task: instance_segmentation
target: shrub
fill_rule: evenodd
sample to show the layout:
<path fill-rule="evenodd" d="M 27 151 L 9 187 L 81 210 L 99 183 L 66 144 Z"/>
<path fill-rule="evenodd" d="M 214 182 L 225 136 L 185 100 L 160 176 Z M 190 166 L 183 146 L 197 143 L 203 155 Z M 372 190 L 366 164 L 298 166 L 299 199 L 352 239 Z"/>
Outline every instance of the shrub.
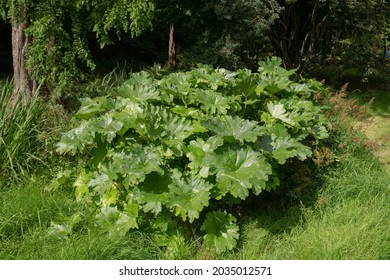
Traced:
<path fill-rule="evenodd" d="M 123 234 L 144 224 L 154 229 L 162 245 L 173 247 L 182 242 L 179 224 L 196 224 L 197 220 L 203 221 L 198 229 L 203 232 L 206 246 L 216 248 L 218 253 L 234 247 L 239 236 L 236 218 L 225 210 L 230 203 L 237 203 L 266 190 L 270 191 L 279 185 L 278 167 L 285 164 L 288 159 L 296 158 L 303 161 L 312 155 L 311 148 L 319 140 L 327 137 L 328 123 L 319 106 L 308 100 L 313 93 L 321 88 L 320 83 L 310 80 L 305 83 L 297 83 L 290 80 L 295 71 L 288 71 L 280 67 L 281 59 L 273 58 L 261 64 L 258 74 L 245 69 L 235 72 L 203 66 L 188 72 L 172 73 L 157 79 L 147 72 L 136 73 L 110 96 L 83 99 L 81 107 L 74 116 L 79 121 L 79 126 L 64 134 L 56 150 L 63 154 L 86 154 L 90 156 L 89 162 L 79 174 L 74 184 L 77 201 L 97 208 L 96 220 L 99 225 L 112 235 Z M 63 172 L 55 181 L 60 183 L 70 174 Z"/>

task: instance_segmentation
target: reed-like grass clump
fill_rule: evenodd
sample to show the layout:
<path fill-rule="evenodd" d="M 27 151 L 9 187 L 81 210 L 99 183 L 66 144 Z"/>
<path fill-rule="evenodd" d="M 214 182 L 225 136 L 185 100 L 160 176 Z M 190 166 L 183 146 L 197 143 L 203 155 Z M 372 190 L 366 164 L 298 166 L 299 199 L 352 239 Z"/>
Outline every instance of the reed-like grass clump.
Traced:
<path fill-rule="evenodd" d="M 0 168 L 1 178 L 6 181 L 11 178 L 20 178 L 31 165 L 32 159 L 36 158 L 34 155 L 34 147 L 37 143 L 36 138 L 38 132 L 37 127 L 38 120 L 42 112 L 42 105 L 39 99 L 38 93 L 34 93 L 29 103 L 25 106 L 20 102 L 19 98 L 14 96 L 11 80 L 0 85 Z"/>

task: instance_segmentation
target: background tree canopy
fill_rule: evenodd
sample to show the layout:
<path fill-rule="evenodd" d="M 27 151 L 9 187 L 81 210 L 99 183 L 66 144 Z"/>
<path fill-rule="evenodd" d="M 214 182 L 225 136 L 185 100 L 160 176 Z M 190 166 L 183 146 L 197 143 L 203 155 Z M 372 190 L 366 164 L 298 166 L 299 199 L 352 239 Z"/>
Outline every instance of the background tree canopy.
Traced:
<path fill-rule="evenodd" d="M 142 0 L 100 1 L 84 0 L 62 1 L 34 0 L 0 0 L 0 10 L 3 20 L 11 24 L 13 29 L 13 53 L 16 88 L 31 92 L 32 88 L 31 80 L 62 86 L 72 80 L 83 81 L 87 74 L 96 70 L 108 72 L 119 62 L 127 61 L 132 70 L 155 63 L 164 64 L 168 58 L 169 27 L 175 27 L 170 39 L 180 67 L 187 67 L 200 62 L 233 69 L 244 67 L 256 69 L 260 60 L 269 55 L 280 56 L 286 68 L 296 68 L 300 71 L 315 69 L 314 65 L 335 65 L 341 68 L 357 68 L 361 75 L 376 73 L 385 66 L 384 55 L 389 43 L 389 6 L 387 1 L 373 0 L 342 1 L 338 0 L 285 0 L 257 0 L 253 1 L 235 0 L 211 0 L 189 1 L 165 0 Z M 9 56 L 9 44 L 3 43 L 1 51 L 8 48 L 8 56 L 4 55 L 4 62 Z M 0 31 L 5 32 L 7 25 L 3 23 Z M 23 59 L 17 57 L 18 52 Z"/>
<path fill-rule="evenodd" d="M 25 92 L 28 97 L 35 88 L 29 80 L 36 80 L 40 82 L 65 84 L 71 80 L 82 78 L 86 68 L 92 70 L 96 67 L 92 58 L 90 48 L 91 40 L 96 40 L 103 47 L 112 42 L 112 36 L 116 35 L 119 39 L 122 35 L 131 36 L 137 36 L 146 29 L 152 27 L 151 22 L 155 5 L 152 1 L 136 0 L 129 1 L 125 0 L 117 1 L 86 1 L 82 0 L 68 1 L 59 1 L 31 0 L 27 1 L 9 0 L 1 0 L 0 5 L 1 16 L 12 24 L 12 47 L 14 71 L 14 90 Z"/>

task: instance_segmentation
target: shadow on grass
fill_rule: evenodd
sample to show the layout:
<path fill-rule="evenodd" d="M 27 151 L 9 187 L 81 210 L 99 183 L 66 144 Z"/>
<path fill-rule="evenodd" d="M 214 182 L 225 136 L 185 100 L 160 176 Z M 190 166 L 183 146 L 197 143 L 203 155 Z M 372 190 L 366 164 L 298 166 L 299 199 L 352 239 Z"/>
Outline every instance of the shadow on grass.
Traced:
<path fill-rule="evenodd" d="M 390 90 L 381 90 L 365 89 L 361 90 L 356 88 L 355 90 L 351 89 L 348 97 L 357 100 L 359 105 L 368 105 L 371 100 L 370 109 L 370 114 L 374 116 L 379 116 L 385 118 L 390 118 Z"/>
<path fill-rule="evenodd" d="M 278 171 L 281 175 L 281 184 L 276 190 L 269 192 L 264 192 L 258 196 L 252 196 L 245 201 L 239 206 L 240 212 L 245 213 L 242 217 L 244 222 L 256 219 L 256 226 L 264 229 L 271 234 L 276 235 L 290 233 L 295 227 L 304 228 L 306 224 L 306 218 L 308 209 L 314 209 L 319 207 L 321 203 L 321 195 L 320 193 L 324 186 L 326 170 L 325 167 L 320 171 L 317 165 L 311 159 L 306 161 L 292 160 Z"/>

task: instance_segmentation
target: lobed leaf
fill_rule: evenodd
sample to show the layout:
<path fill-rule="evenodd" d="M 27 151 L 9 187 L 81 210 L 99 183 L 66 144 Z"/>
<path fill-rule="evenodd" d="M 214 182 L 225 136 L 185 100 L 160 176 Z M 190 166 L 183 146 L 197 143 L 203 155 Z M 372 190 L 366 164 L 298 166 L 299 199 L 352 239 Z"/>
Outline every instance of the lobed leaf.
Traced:
<path fill-rule="evenodd" d="M 165 172 L 161 167 L 163 160 L 155 148 L 151 147 L 145 147 L 139 144 L 135 144 L 120 152 L 110 151 L 107 157 L 109 159 L 108 166 L 108 170 L 114 173 L 121 174 L 124 178 L 123 184 L 126 186 L 134 186 L 144 181 L 146 175 L 155 172 L 162 174 Z"/>
<path fill-rule="evenodd" d="M 65 153 L 75 154 L 80 151 L 83 151 L 86 146 L 92 144 L 94 140 L 95 132 L 91 128 L 90 123 L 84 120 L 83 120 L 77 128 L 73 129 L 66 133 L 62 135 L 61 140 L 57 145 L 56 151 L 61 154 L 67 154 Z"/>
<path fill-rule="evenodd" d="M 251 188 L 256 195 L 266 188 L 266 182 L 269 176 L 272 172 L 270 164 L 266 160 L 266 159 L 261 153 L 253 151 L 250 147 L 235 149 L 229 147 L 221 152 L 217 153 L 211 153 L 206 156 L 204 160 L 204 164 L 211 167 L 216 176 L 216 184 L 221 194 L 216 198 L 221 198 L 227 193 L 231 193 L 234 197 L 239 198 L 244 200 L 249 194 Z"/>
<path fill-rule="evenodd" d="M 285 109 L 283 104 L 279 103 L 275 104 L 271 102 L 270 101 L 267 105 L 267 107 L 270 113 L 273 118 L 278 119 L 290 125 L 294 125 L 296 123 L 290 118 L 289 118 L 288 114 Z"/>
<path fill-rule="evenodd" d="M 258 122 L 246 120 L 236 116 L 222 115 L 224 116 L 218 116 L 211 118 L 211 120 L 201 123 L 208 129 L 217 135 L 223 137 L 225 141 L 231 142 L 238 141 L 242 144 L 245 142 L 255 142 L 263 133 L 263 128 L 259 126 Z"/>
<path fill-rule="evenodd" d="M 167 206 L 173 210 L 176 216 L 180 216 L 184 222 L 187 218 L 191 224 L 194 220 L 199 218 L 199 214 L 203 209 L 204 207 L 208 206 L 210 197 L 210 191 L 212 187 L 208 182 L 192 173 L 184 175 L 178 170 L 173 170 L 172 177 L 172 182 L 169 186 L 169 191 L 167 194 Z"/>
<path fill-rule="evenodd" d="M 218 136 L 212 136 L 205 141 L 199 137 L 195 140 L 191 141 L 187 147 L 187 151 L 186 155 L 191 162 L 187 165 L 195 173 L 199 172 L 199 175 L 204 178 L 207 178 L 209 173 L 209 166 L 205 166 L 203 163 L 203 159 L 205 158 L 207 154 L 215 150 L 219 147 L 223 145 L 223 139 Z"/>
<path fill-rule="evenodd" d="M 236 222 L 236 218 L 230 214 L 227 214 L 221 211 L 214 211 L 206 214 L 206 219 L 202 225 L 201 229 L 206 232 L 204 239 L 206 247 L 211 248 L 215 248 L 217 253 L 222 253 L 235 247 L 239 236 L 239 231 L 238 226 L 234 223 Z"/>
<path fill-rule="evenodd" d="M 267 130 L 269 134 L 262 137 L 257 143 L 260 148 L 270 153 L 272 157 L 276 159 L 279 164 L 284 164 L 287 159 L 291 158 L 296 157 L 301 160 L 303 160 L 311 156 L 311 149 L 303 144 L 296 138 L 291 137 L 286 127 L 281 124 L 276 124 Z"/>
<path fill-rule="evenodd" d="M 184 118 L 179 115 L 174 114 L 163 108 L 155 106 L 149 106 L 145 113 L 145 117 L 142 122 L 138 125 L 137 132 L 143 137 L 149 139 L 152 141 L 158 141 L 168 146 L 169 147 L 174 148 L 181 153 L 184 140 L 196 132 L 195 128 L 190 120 Z"/>

